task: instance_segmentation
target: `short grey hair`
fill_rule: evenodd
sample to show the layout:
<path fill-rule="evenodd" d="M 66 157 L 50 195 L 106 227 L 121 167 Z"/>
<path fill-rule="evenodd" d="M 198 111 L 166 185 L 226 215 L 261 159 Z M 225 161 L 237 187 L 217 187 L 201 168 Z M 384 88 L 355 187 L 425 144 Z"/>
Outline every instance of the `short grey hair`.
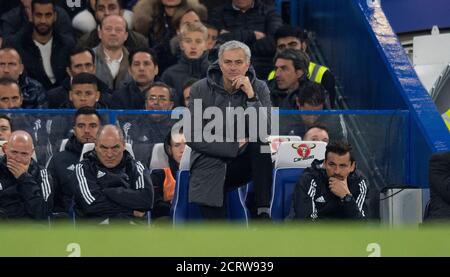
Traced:
<path fill-rule="evenodd" d="M 251 52 L 249 47 L 245 44 L 241 42 L 234 40 L 226 42 L 220 46 L 218 55 L 219 59 L 220 60 L 221 60 L 225 51 L 237 49 L 242 49 L 244 52 L 247 59 L 247 63 L 250 63 L 251 56 Z"/>

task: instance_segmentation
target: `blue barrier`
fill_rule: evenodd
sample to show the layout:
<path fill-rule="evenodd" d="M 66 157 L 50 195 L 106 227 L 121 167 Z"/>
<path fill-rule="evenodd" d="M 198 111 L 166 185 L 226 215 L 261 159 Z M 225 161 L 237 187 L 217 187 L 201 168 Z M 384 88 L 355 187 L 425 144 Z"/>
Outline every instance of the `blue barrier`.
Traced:
<path fill-rule="evenodd" d="M 420 187 L 428 187 L 428 160 L 432 153 L 442 151 L 450 151 L 450 135 L 427 92 L 423 87 L 418 78 L 395 34 L 392 30 L 379 4 L 370 0 L 305 0 L 300 3 L 299 13 L 302 27 L 315 32 L 318 44 L 327 64 L 335 74 L 338 81 L 342 86 L 343 95 L 350 108 L 373 109 L 407 109 L 411 112 L 410 117 L 408 152 L 411 171 L 408 182 Z"/>

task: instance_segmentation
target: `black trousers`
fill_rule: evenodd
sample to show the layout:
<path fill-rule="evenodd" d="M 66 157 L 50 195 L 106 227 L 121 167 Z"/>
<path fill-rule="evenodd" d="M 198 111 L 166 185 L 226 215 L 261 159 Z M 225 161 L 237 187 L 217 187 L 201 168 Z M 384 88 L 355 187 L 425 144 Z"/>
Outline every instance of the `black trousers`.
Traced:
<path fill-rule="evenodd" d="M 257 208 L 262 207 L 269 207 L 271 198 L 272 174 L 273 170 L 271 157 L 271 153 L 261 153 L 261 147 L 263 144 L 255 142 L 247 144 L 242 152 L 235 158 L 227 161 L 227 169 L 224 187 L 224 206 L 220 207 L 214 207 L 202 205 L 200 207 L 201 212 L 204 219 L 227 219 L 226 192 L 233 190 L 248 183 L 248 182 L 253 181 L 254 186 L 255 204 Z"/>

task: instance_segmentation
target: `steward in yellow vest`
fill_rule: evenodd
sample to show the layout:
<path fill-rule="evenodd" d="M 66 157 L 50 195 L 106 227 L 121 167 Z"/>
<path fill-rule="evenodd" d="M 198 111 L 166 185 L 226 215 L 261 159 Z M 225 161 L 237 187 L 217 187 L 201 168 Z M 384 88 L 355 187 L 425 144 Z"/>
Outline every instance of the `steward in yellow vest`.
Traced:
<path fill-rule="evenodd" d="M 306 53 L 307 49 L 308 41 L 308 35 L 299 28 L 288 25 L 282 25 L 275 33 L 274 38 L 276 42 L 277 46 L 277 53 L 285 49 L 293 49 L 300 50 Z M 335 85 L 335 79 L 333 75 L 329 69 L 325 66 L 310 62 L 308 68 L 308 76 L 309 80 L 313 81 L 319 84 L 321 84 L 328 94 L 330 99 L 330 104 L 332 108 L 335 107 L 336 94 Z M 274 70 L 268 74 L 268 82 L 275 78 L 275 70 Z"/>

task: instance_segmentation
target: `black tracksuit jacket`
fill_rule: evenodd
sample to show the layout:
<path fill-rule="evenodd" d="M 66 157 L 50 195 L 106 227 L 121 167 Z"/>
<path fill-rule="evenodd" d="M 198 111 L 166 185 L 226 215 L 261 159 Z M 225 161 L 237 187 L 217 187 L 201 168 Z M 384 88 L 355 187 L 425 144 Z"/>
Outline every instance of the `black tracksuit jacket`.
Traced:
<path fill-rule="evenodd" d="M 74 190 L 71 186 L 71 178 L 74 178 L 73 172 L 75 171 L 75 167 L 79 162 L 83 145 L 78 141 L 74 135 L 69 138 L 64 151 L 56 153 L 51 159 L 47 167 L 48 170 L 53 178 L 54 184 L 54 212 L 68 212 L 72 204 Z"/>
<path fill-rule="evenodd" d="M 312 220 L 321 219 L 364 219 L 367 215 L 367 208 L 368 182 L 358 172 L 352 172 L 347 178 L 348 187 L 354 199 L 348 203 L 343 202 L 329 190 L 328 178 L 325 169 L 320 167 L 321 161 L 315 159 L 311 166 L 304 171 L 295 187 L 293 201 L 293 211 L 291 211 L 291 217 L 298 219 L 308 219 Z"/>
<path fill-rule="evenodd" d="M 121 162 L 114 168 L 110 169 L 103 166 L 97 156 L 95 150 L 84 154 L 84 160 L 76 165 L 74 176 L 70 179 L 75 192 L 76 209 L 77 215 L 94 218 L 132 218 L 134 210 L 141 211 L 147 211 L 153 208 L 153 188 L 148 170 L 139 162 L 133 159 L 129 153 L 125 151 Z"/>
<path fill-rule="evenodd" d="M 31 218 L 34 219 L 46 219 L 52 208 L 53 199 L 52 188 L 52 179 L 48 174 L 46 169 L 41 169 L 33 159 L 27 172 L 23 174 L 17 179 L 12 174 L 7 167 L 7 158 L 4 156 L 0 158 L 0 218 L 17 219 Z"/>

